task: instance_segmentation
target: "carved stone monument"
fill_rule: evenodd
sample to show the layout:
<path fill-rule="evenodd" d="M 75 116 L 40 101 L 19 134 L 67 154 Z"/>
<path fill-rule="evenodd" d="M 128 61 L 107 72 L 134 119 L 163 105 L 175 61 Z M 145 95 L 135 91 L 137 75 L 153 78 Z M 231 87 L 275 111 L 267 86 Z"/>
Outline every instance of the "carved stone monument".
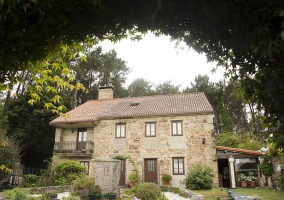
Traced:
<path fill-rule="evenodd" d="M 120 169 L 121 162 L 120 160 L 110 159 L 95 159 L 94 161 L 96 165 L 95 174 L 95 184 L 100 186 L 103 194 L 109 193 L 113 193 L 119 195 L 119 191 Z"/>

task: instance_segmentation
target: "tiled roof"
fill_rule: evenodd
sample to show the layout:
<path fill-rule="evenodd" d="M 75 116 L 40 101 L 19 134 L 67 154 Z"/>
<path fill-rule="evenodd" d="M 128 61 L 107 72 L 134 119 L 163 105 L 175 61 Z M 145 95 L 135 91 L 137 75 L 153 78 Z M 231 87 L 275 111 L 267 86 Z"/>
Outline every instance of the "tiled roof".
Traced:
<path fill-rule="evenodd" d="M 256 155 L 260 155 L 258 156 L 264 155 L 264 153 L 260 151 L 250 150 L 245 149 L 235 148 L 220 146 L 216 146 L 216 149 L 220 151 L 226 151 L 245 154 Z"/>
<path fill-rule="evenodd" d="M 67 123 L 86 122 L 90 122 L 98 120 L 104 118 L 119 118 L 128 117 L 149 116 L 176 115 L 180 114 L 201 113 L 213 113 L 213 110 L 204 93 L 186 93 L 184 94 L 158 95 L 154 96 L 147 96 L 127 98 L 118 98 L 107 100 L 96 100 L 88 101 L 85 103 L 70 111 L 63 116 L 59 117 L 49 123 L 52 125 L 57 124 Z"/>

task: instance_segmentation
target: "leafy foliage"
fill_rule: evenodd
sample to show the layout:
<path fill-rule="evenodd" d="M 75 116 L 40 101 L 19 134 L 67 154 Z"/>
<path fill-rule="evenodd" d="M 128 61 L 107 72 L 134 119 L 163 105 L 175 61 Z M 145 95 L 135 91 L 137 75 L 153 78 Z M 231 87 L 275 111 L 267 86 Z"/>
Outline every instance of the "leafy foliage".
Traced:
<path fill-rule="evenodd" d="M 7 136 L 15 138 L 15 140 L 19 141 L 20 147 L 21 145 L 22 162 L 26 167 L 30 167 L 45 168 L 44 160 L 49 159 L 52 155 L 53 151 L 54 135 L 54 127 L 49 126 L 49 122 L 57 116 L 57 115 L 50 110 L 44 109 L 43 102 L 38 102 L 33 105 L 29 105 L 28 102 L 29 97 L 27 93 L 17 98 L 10 99 L 6 106 L 4 115 L 9 122 L 7 126 Z M 38 159 L 33 159 L 36 157 Z"/>
<path fill-rule="evenodd" d="M 75 194 L 79 190 L 86 190 L 90 191 L 94 185 L 95 181 L 94 182 L 94 178 L 91 178 L 87 176 L 81 176 L 83 177 L 79 177 L 73 182 L 71 187 Z"/>
<path fill-rule="evenodd" d="M 135 196 L 139 199 L 144 200 L 148 200 L 152 199 L 159 200 L 163 200 L 163 195 L 159 186 L 153 183 L 142 183 L 144 184 L 139 184 L 135 190 L 136 194 Z"/>
<path fill-rule="evenodd" d="M 72 160 L 65 160 L 58 164 L 55 168 L 55 172 L 54 181 L 55 185 L 71 185 L 73 181 L 86 175 L 86 167 L 81 165 L 80 164 L 79 162 Z"/>
<path fill-rule="evenodd" d="M 7 137 L 4 133 L 0 131 L 0 179 L 1 181 L 3 177 L 1 176 L 5 176 L 5 173 L 9 172 L 13 172 L 12 171 L 20 161 L 20 149 L 18 145 L 15 141 L 16 140 Z"/>
<path fill-rule="evenodd" d="M 5 190 L 4 193 L 5 197 L 9 198 L 7 199 L 16 200 L 35 200 L 39 198 L 31 196 L 30 196 L 28 192 L 25 188 L 21 188 L 17 187 L 10 190 Z"/>
<path fill-rule="evenodd" d="M 191 169 L 190 170 L 186 176 L 186 177 L 184 180 L 187 189 L 197 190 L 200 189 L 212 189 L 213 185 L 214 172 L 213 169 L 207 166 L 200 163 L 198 163 Z"/>
<path fill-rule="evenodd" d="M 224 133 L 215 135 L 216 143 L 216 145 L 221 146 L 225 146 L 235 148 L 233 147 L 237 148 L 240 143 L 238 135 L 232 132 L 228 132 L 230 133 Z"/>
<path fill-rule="evenodd" d="M 116 97 L 123 97 L 127 96 L 125 89 L 122 87 L 126 79 L 126 75 L 131 71 L 127 66 L 125 61 L 117 57 L 116 51 L 112 50 L 108 52 L 104 53 L 102 47 L 98 46 L 94 50 L 90 49 L 86 52 L 86 60 L 75 59 L 68 64 L 69 68 L 72 70 L 74 75 L 76 76 L 73 83 L 80 83 L 86 88 L 88 92 L 85 92 L 81 90 L 72 90 L 68 91 L 70 96 L 74 96 L 72 101 L 73 102 L 73 108 L 89 100 L 97 99 L 98 95 L 97 87 L 107 85 L 111 85 L 115 88 L 114 95 Z"/>
<path fill-rule="evenodd" d="M 165 182 L 170 182 L 172 180 L 172 176 L 169 174 L 163 174 L 162 176 L 162 180 Z"/>
<path fill-rule="evenodd" d="M 36 175 L 30 174 L 26 174 L 28 175 L 24 175 L 24 186 L 27 187 L 33 187 L 37 186 L 37 182 L 38 182 L 40 177 Z"/>
<path fill-rule="evenodd" d="M 218 1 L 208 1 L 184 0 L 154 1 L 150 0 L 129 2 L 124 0 L 112 1 L 87 0 L 83 1 L 42 1 L 36 0 L 28 2 L 9 0 L 0 2 L 0 14 L 1 18 L 0 37 L 1 44 L 0 51 L 0 65 L 1 71 L 0 75 L 1 89 L 7 86 L 3 84 L 9 81 L 14 83 L 22 80 L 21 72 L 28 70 L 36 76 L 42 71 L 49 70 L 44 66 L 49 65 L 60 69 L 64 76 L 68 70 L 61 61 L 62 55 L 55 59 L 56 55 L 68 53 L 71 58 L 78 52 L 84 53 L 83 43 L 94 44 L 98 40 L 108 39 L 116 41 L 129 35 L 134 38 L 141 38 L 141 34 L 152 31 L 157 35 L 163 34 L 171 35 L 173 39 L 184 41 L 191 47 L 197 51 L 205 54 L 209 61 L 216 61 L 218 65 L 226 68 L 226 75 L 235 80 L 240 80 L 241 86 L 245 91 L 243 96 L 260 110 L 265 110 L 265 121 L 267 125 L 274 126 L 278 123 L 284 123 L 284 90 L 283 70 L 284 34 L 283 25 L 284 1 L 247 1 L 243 0 L 235 1 L 222 0 Z M 54 80 L 48 80 L 61 89 L 65 88 L 69 80 L 63 82 L 56 80 L 54 75 Z M 52 102 L 57 102 L 60 98 L 55 94 L 45 106 L 52 107 Z M 32 91 L 33 101 L 37 101 L 40 96 L 40 92 Z M 283 135 L 283 128 L 275 136 Z M 43 83 L 47 79 L 40 79 Z M 40 91 L 41 87 L 35 87 Z M 53 58 L 57 62 L 52 62 Z M 59 112 L 61 108 L 55 110 Z"/>
<path fill-rule="evenodd" d="M 265 145 L 258 136 L 252 135 L 245 135 L 244 137 L 240 138 L 240 142 L 238 146 L 238 148 L 253 150 L 260 150 L 261 148 L 261 147 L 265 146 Z"/>
<path fill-rule="evenodd" d="M 270 156 L 266 155 L 265 157 L 264 155 L 264 159 L 263 163 L 260 164 L 259 167 L 262 173 L 266 176 L 272 176 L 272 175 L 274 172 L 272 162 Z"/>
<path fill-rule="evenodd" d="M 144 79 L 145 78 L 138 78 L 133 81 L 132 82 L 128 87 L 128 96 L 132 97 L 141 96 L 149 96 L 153 94 L 153 83 L 149 81 Z"/>
<path fill-rule="evenodd" d="M 253 150 L 257 150 L 261 149 L 264 145 L 263 141 L 257 136 L 253 135 L 248 135 L 248 134 L 241 136 L 243 135 L 238 135 L 235 133 L 230 132 L 228 133 L 217 134 L 215 137 L 217 146 L 225 146 L 235 148 L 239 148 Z"/>

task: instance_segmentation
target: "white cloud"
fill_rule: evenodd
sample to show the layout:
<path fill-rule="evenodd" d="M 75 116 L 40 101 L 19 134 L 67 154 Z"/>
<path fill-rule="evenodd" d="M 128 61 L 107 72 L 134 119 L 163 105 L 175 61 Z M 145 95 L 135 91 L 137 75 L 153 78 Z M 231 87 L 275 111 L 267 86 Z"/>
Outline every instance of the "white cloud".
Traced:
<path fill-rule="evenodd" d="M 141 41 L 122 40 L 121 42 L 114 44 L 108 41 L 106 41 L 100 44 L 105 52 L 113 49 L 118 53 L 118 57 L 126 61 L 128 66 L 132 71 L 128 76 L 127 85 L 137 78 L 143 78 L 153 82 L 156 84 L 162 83 L 169 80 L 175 85 L 180 85 L 182 90 L 191 83 L 198 74 L 204 75 L 206 74 L 210 77 L 210 81 L 216 82 L 223 78 L 224 69 L 219 67 L 217 71 L 213 75 L 211 71 L 217 65 L 213 63 L 207 63 L 205 56 L 185 47 L 183 51 L 175 48 L 175 43 L 170 41 L 170 37 L 166 36 L 155 37 L 153 34 L 147 34 Z"/>

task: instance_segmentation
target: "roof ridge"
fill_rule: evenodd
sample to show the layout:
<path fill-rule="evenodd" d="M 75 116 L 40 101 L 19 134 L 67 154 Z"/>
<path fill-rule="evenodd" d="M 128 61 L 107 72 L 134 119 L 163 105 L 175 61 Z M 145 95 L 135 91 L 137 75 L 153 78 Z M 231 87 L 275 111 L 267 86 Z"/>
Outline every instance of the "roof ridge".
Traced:
<path fill-rule="evenodd" d="M 137 98 L 150 98 L 157 97 L 166 96 L 164 97 L 169 96 L 185 95 L 198 94 L 203 93 L 205 96 L 205 93 L 203 92 L 189 92 L 191 93 L 186 93 L 170 94 L 159 94 L 155 95 L 143 96 L 127 97 L 116 98 L 110 99 L 104 99 L 100 100 L 96 99 L 86 101 L 86 102 L 97 101 L 104 101 L 117 100 Z"/>

